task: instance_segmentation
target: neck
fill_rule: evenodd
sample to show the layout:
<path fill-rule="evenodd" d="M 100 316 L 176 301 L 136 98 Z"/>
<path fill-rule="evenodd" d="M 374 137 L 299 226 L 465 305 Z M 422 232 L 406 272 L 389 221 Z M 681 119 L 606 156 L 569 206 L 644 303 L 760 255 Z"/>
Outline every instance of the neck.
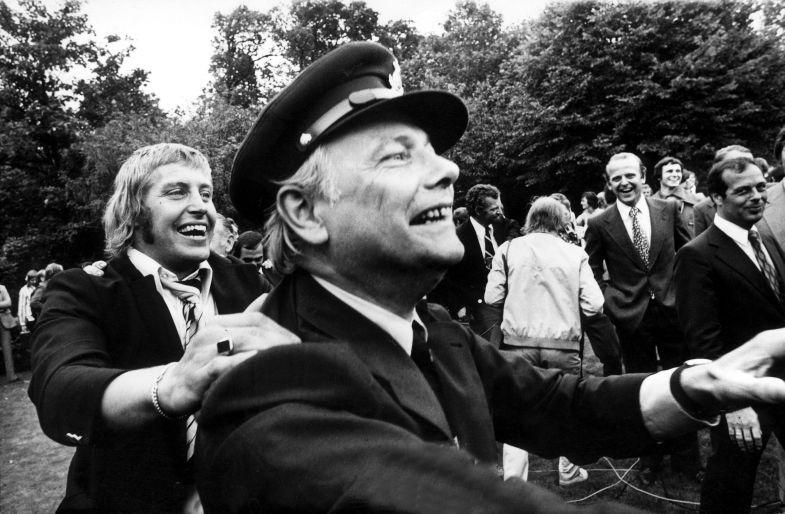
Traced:
<path fill-rule="evenodd" d="M 405 318 L 410 315 L 419 301 L 436 285 L 443 275 L 443 271 L 434 273 L 427 276 L 420 275 L 416 277 L 404 276 L 388 272 L 371 276 L 365 275 L 363 277 L 347 276 L 337 273 L 335 269 L 315 262 L 303 262 L 302 267 L 312 274 L 326 280 L 348 292 L 399 316 Z"/>
<path fill-rule="evenodd" d="M 678 188 L 678 186 L 672 187 L 661 184 L 661 186 L 660 190 L 661 194 L 666 196 L 671 194 L 675 192 Z"/>

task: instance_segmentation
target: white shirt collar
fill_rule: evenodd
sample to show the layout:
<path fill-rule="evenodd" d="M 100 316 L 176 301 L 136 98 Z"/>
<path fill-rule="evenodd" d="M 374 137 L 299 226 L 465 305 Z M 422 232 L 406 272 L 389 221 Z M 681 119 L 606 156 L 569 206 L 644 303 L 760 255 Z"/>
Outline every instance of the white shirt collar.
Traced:
<path fill-rule="evenodd" d="M 627 219 L 630 215 L 632 207 L 618 200 L 615 202 L 623 219 Z M 648 216 L 649 212 L 648 204 L 647 204 L 645 195 L 641 195 L 638 201 L 635 205 L 639 210 L 641 214 Z"/>
<path fill-rule="evenodd" d="M 152 275 L 155 281 L 156 288 L 160 294 L 163 294 L 163 287 L 160 282 L 159 271 L 161 269 L 172 275 L 176 274 L 165 268 L 152 258 L 135 248 L 132 247 L 128 249 L 127 254 L 130 261 L 139 271 L 144 276 Z M 206 298 L 211 286 L 212 276 L 212 268 L 206 260 L 200 263 L 197 270 L 184 279 L 194 278 L 199 275 L 202 281 L 202 297 Z"/>
<path fill-rule="evenodd" d="M 748 235 L 750 231 L 752 231 L 758 231 L 754 225 L 749 232 L 748 230 L 733 223 L 723 218 L 716 213 L 715 212 L 714 223 L 715 226 L 742 247 L 750 246 Z"/>
<path fill-rule="evenodd" d="M 346 291 L 322 278 L 311 275 L 319 284 L 340 300 L 378 326 L 392 337 L 408 355 L 411 355 L 412 341 L 413 341 L 412 322 L 415 321 L 425 328 L 414 308 L 409 316 L 403 318 L 375 304 Z"/>

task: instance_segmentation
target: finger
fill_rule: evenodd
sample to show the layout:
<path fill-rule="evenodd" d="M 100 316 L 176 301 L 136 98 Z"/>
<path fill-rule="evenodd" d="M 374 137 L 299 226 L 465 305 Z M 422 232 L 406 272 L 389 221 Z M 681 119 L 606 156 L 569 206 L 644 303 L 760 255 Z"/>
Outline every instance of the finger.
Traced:
<path fill-rule="evenodd" d="M 252 302 L 243 312 L 261 312 L 262 306 L 268 295 L 266 292 Z"/>
<path fill-rule="evenodd" d="M 264 350 L 278 346 L 289 344 L 300 343 L 299 337 L 285 329 L 279 330 L 264 330 L 257 328 L 241 327 L 230 329 L 230 333 L 235 344 L 235 352 L 249 351 L 254 350 Z"/>
<path fill-rule="evenodd" d="M 102 270 L 106 268 L 107 264 L 107 262 L 102 260 L 97 260 L 99 261 L 95 261 L 92 265 L 100 270 Z"/>
<path fill-rule="evenodd" d="M 256 355 L 257 351 L 250 351 L 228 356 L 216 356 L 211 363 L 211 368 L 210 372 L 212 380 L 215 380 L 247 359 Z"/>

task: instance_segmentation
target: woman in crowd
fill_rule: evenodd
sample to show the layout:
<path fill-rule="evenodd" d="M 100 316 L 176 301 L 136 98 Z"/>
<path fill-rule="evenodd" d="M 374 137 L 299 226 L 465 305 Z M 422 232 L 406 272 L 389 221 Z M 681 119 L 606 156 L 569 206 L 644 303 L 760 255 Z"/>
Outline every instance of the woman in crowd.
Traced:
<path fill-rule="evenodd" d="M 525 235 L 501 245 L 495 255 L 489 275 L 485 295 L 486 304 L 503 306 L 501 329 L 504 337 L 501 349 L 522 354 L 533 365 L 545 368 L 557 368 L 570 373 L 581 374 L 580 340 L 581 336 L 581 314 L 592 316 L 602 312 L 603 296 L 588 264 L 588 256 L 581 247 L 562 240 L 565 221 L 569 219 L 566 207 L 552 196 L 536 199 L 527 216 L 524 229 Z M 564 457 L 559 458 L 559 484 L 566 485 L 586 480 L 587 472 Z"/>

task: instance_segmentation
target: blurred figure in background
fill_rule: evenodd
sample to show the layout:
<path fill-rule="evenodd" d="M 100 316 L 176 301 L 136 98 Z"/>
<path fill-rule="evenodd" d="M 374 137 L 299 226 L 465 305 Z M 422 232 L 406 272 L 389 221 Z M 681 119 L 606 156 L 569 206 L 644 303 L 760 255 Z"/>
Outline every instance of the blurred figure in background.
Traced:
<path fill-rule="evenodd" d="M 5 286 L 0 283 L 0 344 L 2 347 L 3 358 L 5 367 L 6 379 L 9 383 L 20 379 L 15 373 L 11 343 L 11 330 L 19 323 L 11 312 L 12 299 Z"/>
<path fill-rule="evenodd" d="M 43 296 L 45 292 L 45 288 L 49 280 L 56 274 L 63 271 L 63 266 L 57 263 L 49 263 L 43 271 L 43 275 L 39 272 L 40 279 L 38 285 L 31 296 L 30 306 L 34 317 L 38 319 L 42 310 Z"/>
<path fill-rule="evenodd" d="M 38 272 L 32 269 L 27 272 L 25 285 L 20 289 L 18 299 L 18 311 L 17 315 L 19 320 L 22 334 L 26 334 L 32 331 L 34 327 L 35 321 L 30 305 L 31 297 L 37 286 L 38 278 Z"/>
<path fill-rule="evenodd" d="M 230 254 L 238 237 L 239 230 L 236 224 L 232 218 L 226 217 L 217 212 L 215 227 L 213 237 L 210 244 L 210 249 L 214 252 L 224 257 Z"/>
<path fill-rule="evenodd" d="M 527 214 L 524 237 L 502 244 L 494 258 L 485 293 L 485 300 L 488 305 L 503 307 L 501 329 L 504 336 L 500 349 L 521 354 L 530 364 L 544 368 L 556 368 L 575 375 L 581 375 L 581 314 L 590 317 L 602 312 L 604 298 L 588 263 L 588 255 L 580 246 L 568 243 L 562 238 L 565 222 L 571 222 L 568 209 L 552 195 L 535 201 Z M 559 457 L 559 485 L 567 485 L 586 480 L 588 473 L 564 457 Z M 506 454 L 504 460 L 509 467 L 510 459 Z"/>
<path fill-rule="evenodd" d="M 456 227 L 461 225 L 468 221 L 469 217 L 468 209 L 465 207 L 459 207 L 453 210 L 453 221 Z"/>

